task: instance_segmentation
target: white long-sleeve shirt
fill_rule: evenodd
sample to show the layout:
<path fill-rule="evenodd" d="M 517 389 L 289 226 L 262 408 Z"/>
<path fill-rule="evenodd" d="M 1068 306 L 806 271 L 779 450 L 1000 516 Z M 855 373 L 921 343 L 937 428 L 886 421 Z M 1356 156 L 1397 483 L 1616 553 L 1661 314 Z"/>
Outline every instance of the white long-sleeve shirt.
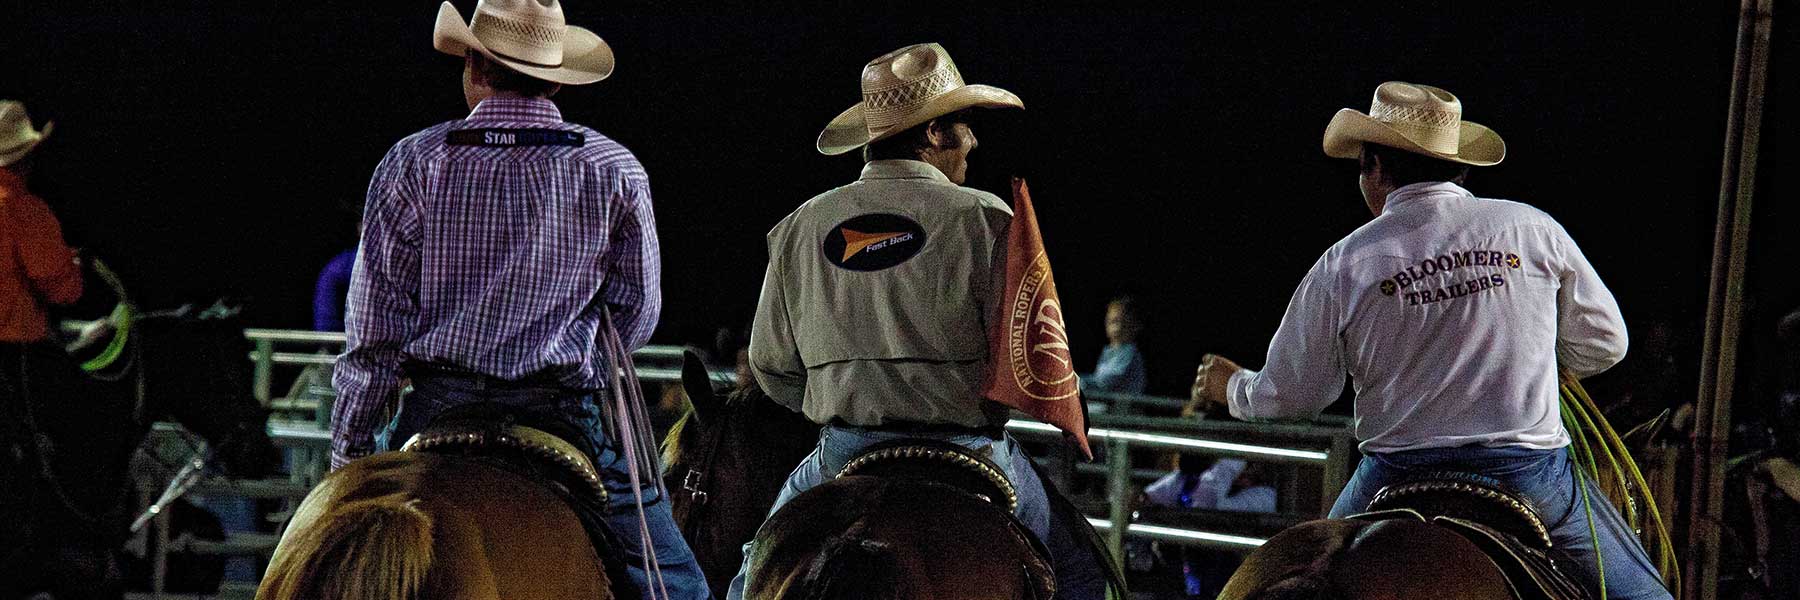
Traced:
<path fill-rule="evenodd" d="M 1355 383 L 1355 432 L 1365 453 L 1476 444 L 1553 449 L 1569 443 L 1558 413 L 1558 362 L 1583 377 L 1601 372 L 1623 359 L 1627 346 L 1626 330 L 1615 300 L 1564 228 L 1542 211 L 1520 203 L 1476 197 L 1453 183 L 1410 184 L 1391 193 L 1381 214 L 1327 250 L 1301 282 L 1270 345 L 1263 371 L 1240 370 L 1227 382 L 1230 414 L 1248 420 L 1313 417 L 1339 396 L 1347 373 Z"/>

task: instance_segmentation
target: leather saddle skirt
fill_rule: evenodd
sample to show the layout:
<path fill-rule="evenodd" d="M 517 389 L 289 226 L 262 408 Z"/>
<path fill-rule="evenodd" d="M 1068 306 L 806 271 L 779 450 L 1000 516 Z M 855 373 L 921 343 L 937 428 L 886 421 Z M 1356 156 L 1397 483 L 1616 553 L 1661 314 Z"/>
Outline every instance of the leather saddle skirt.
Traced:
<path fill-rule="evenodd" d="M 1546 526 L 1529 501 L 1489 478 L 1467 473 L 1435 473 L 1429 476 L 1386 487 L 1376 493 L 1366 512 L 1348 518 L 1369 521 L 1400 519 L 1430 523 L 1454 532 L 1480 548 L 1504 574 L 1516 598 L 1562 600 L 1588 599 L 1588 593 L 1562 570 L 1550 554 L 1553 544 Z"/>

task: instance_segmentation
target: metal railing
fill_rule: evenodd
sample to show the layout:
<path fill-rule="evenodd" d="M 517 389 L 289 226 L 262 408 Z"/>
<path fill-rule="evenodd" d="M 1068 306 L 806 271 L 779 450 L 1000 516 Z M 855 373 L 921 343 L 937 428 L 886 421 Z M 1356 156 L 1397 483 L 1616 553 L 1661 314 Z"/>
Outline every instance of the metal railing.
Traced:
<path fill-rule="evenodd" d="M 1291 515 L 1301 518 L 1325 514 L 1348 479 L 1356 455 L 1353 438 L 1345 428 L 1282 425 L 1282 437 L 1306 442 L 1302 448 L 1227 441 L 1208 435 L 1240 436 L 1244 433 L 1240 423 L 1153 418 L 1098 415 L 1088 433 L 1090 442 L 1102 445 L 1108 514 L 1105 519 L 1088 518 L 1103 532 L 1116 559 L 1124 560 L 1123 540 L 1128 536 L 1244 552 L 1262 543 L 1263 538 L 1220 532 L 1178 528 L 1152 523 L 1136 523 L 1132 505 L 1140 488 L 1133 482 L 1162 474 L 1158 471 L 1132 468 L 1130 460 L 1132 449 L 1171 450 L 1184 453 L 1236 458 L 1265 463 L 1316 468 L 1320 471 L 1318 512 Z M 1058 438 L 1063 434 L 1051 426 L 1032 421 L 1012 420 L 1006 428 L 1019 436 Z M 1163 428 L 1180 428 L 1180 433 L 1152 432 L 1106 427 L 1122 422 L 1145 424 L 1153 419 Z M 1077 471 L 1095 471 L 1087 465 L 1075 465 Z"/>
<path fill-rule="evenodd" d="M 1242 459 L 1319 472 L 1319 511 L 1289 515 L 1298 517 L 1322 515 L 1347 480 L 1357 458 L 1353 439 L 1341 420 L 1318 424 L 1254 424 L 1132 415 L 1139 410 L 1179 410 L 1186 400 L 1159 396 L 1091 392 L 1087 399 L 1107 403 L 1112 409 L 1091 419 L 1090 439 L 1104 447 L 1105 465 L 1069 463 L 1072 473 L 1105 474 L 1107 515 L 1103 518 L 1089 515 L 1089 522 L 1104 533 L 1115 556 L 1123 560 L 1123 539 L 1130 537 L 1246 552 L 1262 543 L 1263 537 L 1170 526 L 1166 524 L 1133 522 L 1132 504 L 1140 481 L 1157 478 L 1161 471 L 1131 467 L 1132 450 L 1157 450 Z M 296 459 L 288 481 L 239 482 L 213 481 L 201 485 L 209 492 L 267 497 L 285 495 L 294 503 L 327 471 L 329 450 L 328 400 L 273 397 L 277 370 L 285 368 L 314 369 L 331 365 L 344 342 L 343 333 L 249 328 L 244 333 L 252 343 L 254 397 L 283 416 L 270 419 L 268 433 L 276 445 L 293 449 Z M 685 348 L 678 346 L 648 346 L 633 353 L 640 379 L 647 383 L 679 383 L 679 363 Z M 1016 419 L 1007 424 L 1008 430 L 1023 438 L 1058 438 L 1061 433 L 1043 423 Z M 245 550 L 273 548 L 266 535 L 205 548 Z M 179 431 L 178 425 L 158 423 L 153 431 L 165 435 Z M 733 373 L 713 370 L 715 381 L 730 382 Z M 167 528 L 167 516 L 158 517 L 159 528 Z"/>

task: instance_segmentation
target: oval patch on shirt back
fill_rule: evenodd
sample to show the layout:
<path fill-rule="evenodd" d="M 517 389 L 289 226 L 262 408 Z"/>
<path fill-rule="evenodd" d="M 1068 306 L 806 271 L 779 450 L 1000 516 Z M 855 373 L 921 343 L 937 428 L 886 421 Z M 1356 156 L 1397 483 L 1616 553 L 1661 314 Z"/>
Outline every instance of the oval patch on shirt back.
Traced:
<path fill-rule="evenodd" d="M 873 213 L 854 217 L 839 224 L 826 234 L 821 247 L 823 256 L 834 265 L 846 269 L 858 271 L 876 271 L 899 265 L 916 255 L 924 247 L 926 236 L 923 227 L 906 217 L 884 213 Z"/>

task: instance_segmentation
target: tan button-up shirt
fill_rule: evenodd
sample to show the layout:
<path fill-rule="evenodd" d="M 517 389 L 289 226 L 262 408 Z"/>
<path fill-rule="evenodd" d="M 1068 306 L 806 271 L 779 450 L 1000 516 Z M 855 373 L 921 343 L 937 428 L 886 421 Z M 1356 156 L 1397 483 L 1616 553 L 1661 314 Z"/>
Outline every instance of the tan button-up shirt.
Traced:
<path fill-rule="evenodd" d="M 1003 201 L 992 194 L 952 184 L 936 167 L 916 160 L 880 160 L 867 163 L 858 181 L 811 198 L 773 228 L 767 237 L 770 258 L 753 327 L 748 359 L 759 383 L 773 399 L 821 423 L 836 419 L 863 427 L 894 421 L 955 424 L 974 427 L 1005 423 L 1005 407 L 979 398 L 986 359 L 985 321 L 997 270 L 1004 269 L 1005 233 L 1013 213 Z"/>

